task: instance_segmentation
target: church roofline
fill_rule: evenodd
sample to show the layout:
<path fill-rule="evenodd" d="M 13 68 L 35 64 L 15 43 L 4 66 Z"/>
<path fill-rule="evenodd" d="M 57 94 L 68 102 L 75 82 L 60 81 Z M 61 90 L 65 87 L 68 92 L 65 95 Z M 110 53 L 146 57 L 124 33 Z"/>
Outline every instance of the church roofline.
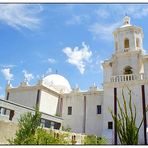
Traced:
<path fill-rule="evenodd" d="M 9 92 L 24 91 L 27 90 L 39 90 L 37 89 L 49 91 L 58 96 L 61 94 L 57 92 L 41 84 L 42 85 L 35 85 L 29 86 L 31 85 L 27 86 L 23 86 L 25 87 L 20 86 L 16 87 L 12 87 L 6 88 L 6 91 Z"/>
<path fill-rule="evenodd" d="M 83 95 L 81 96 L 89 95 L 93 94 L 104 95 L 104 90 L 102 88 L 101 90 L 91 91 L 90 90 L 86 91 L 72 92 L 64 94 L 62 95 L 67 96 L 71 96 L 72 94 L 77 95 Z"/>

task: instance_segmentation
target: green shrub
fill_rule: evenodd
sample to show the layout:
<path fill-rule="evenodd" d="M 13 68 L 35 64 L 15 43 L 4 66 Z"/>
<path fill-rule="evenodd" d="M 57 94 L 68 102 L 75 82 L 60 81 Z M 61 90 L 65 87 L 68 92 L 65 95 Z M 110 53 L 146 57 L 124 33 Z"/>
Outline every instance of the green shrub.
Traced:
<path fill-rule="evenodd" d="M 66 128 L 63 126 L 62 125 L 62 130 L 67 132 L 71 132 L 72 129 L 70 127 Z"/>
<path fill-rule="evenodd" d="M 40 121 L 41 115 L 38 108 L 36 108 L 34 116 L 33 114 L 29 112 L 25 114 L 21 115 L 20 119 L 19 120 L 19 130 L 17 131 L 14 139 L 10 139 L 8 140 L 10 144 L 27 145 L 25 144 L 31 145 L 36 144 L 36 145 L 40 144 L 44 145 L 45 144 L 66 144 L 69 142 L 65 139 L 67 135 L 65 134 L 59 134 L 59 136 L 55 136 L 53 131 L 51 130 L 48 131 L 40 127 Z"/>
<path fill-rule="evenodd" d="M 94 135 L 88 135 L 86 136 L 85 136 L 84 140 L 84 144 L 87 145 L 93 145 L 106 144 L 106 139 L 101 137 L 98 137 Z"/>
<path fill-rule="evenodd" d="M 19 120 L 19 125 L 18 123 L 19 129 L 16 133 L 16 135 L 14 139 L 12 140 L 8 139 L 10 140 L 8 140 L 10 144 L 34 144 L 34 137 L 37 127 L 40 126 L 40 121 L 41 115 L 38 108 L 36 108 L 34 116 L 31 112 L 28 112 L 22 115 L 21 116 Z"/>
<path fill-rule="evenodd" d="M 38 128 L 36 132 L 34 140 L 35 140 L 35 144 L 40 144 L 38 145 L 42 144 L 41 145 L 53 144 L 57 144 L 55 145 L 60 144 L 68 144 L 68 140 L 67 142 L 65 138 L 67 136 L 66 134 L 62 134 L 60 133 L 58 137 L 54 135 L 54 132 L 52 130 L 48 131 L 42 128 Z"/>

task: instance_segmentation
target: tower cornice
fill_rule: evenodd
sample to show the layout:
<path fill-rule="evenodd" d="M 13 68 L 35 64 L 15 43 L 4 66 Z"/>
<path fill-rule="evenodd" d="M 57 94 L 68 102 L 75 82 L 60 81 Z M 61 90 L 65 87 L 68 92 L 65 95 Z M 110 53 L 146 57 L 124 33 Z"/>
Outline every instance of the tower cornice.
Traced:
<path fill-rule="evenodd" d="M 141 27 L 135 26 L 127 26 L 122 28 L 120 27 L 121 28 L 116 28 L 114 32 L 112 33 L 115 35 L 116 35 L 120 32 L 131 31 L 136 31 L 137 33 L 141 33 L 143 38 L 144 36 L 143 35 L 143 31 Z"/>

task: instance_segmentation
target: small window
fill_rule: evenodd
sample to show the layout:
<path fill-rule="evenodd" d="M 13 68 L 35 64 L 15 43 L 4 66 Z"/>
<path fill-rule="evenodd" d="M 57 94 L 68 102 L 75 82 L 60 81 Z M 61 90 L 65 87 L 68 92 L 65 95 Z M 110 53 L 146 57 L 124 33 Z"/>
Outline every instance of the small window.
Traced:
<path fill-rule="evenodd" d="M 97 114 L 101 114 L 101 105 L 97 105 Z"/>
<path fill-rule="evenodd" d="M 129 48 L 129 39 L 125 39 L 124 42 L 124 48 Z"/>
<path fill-rule="evenodd" d="M 14 116 L 14 110 L 10 110 L 9 120 L 12 121 L 12 120 Z"/>
<path fill-rule="evenodd" d="M 68 115 L 72 115 L 72 107 L 68 107 Z"/>
<path fill-rule="evenodd" d="M 113 129 L 113 123 L 112 122 L 108 122 L 108 129 Z"/>

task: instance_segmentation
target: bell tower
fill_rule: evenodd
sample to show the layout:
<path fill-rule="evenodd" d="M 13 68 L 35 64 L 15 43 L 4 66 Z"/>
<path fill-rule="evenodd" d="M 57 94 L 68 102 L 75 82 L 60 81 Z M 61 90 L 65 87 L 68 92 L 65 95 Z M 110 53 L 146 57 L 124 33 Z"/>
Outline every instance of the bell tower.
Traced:
<path fill-rule="evenodd" d="M 113 32 L 114 37 L 115 51 L 110 59 L 106 60 L 102 63 L 104 80 L 103 83 L 104 92 L 103 109 L 103 133 L 102 135 L 112 142 L 114 139 L 114 144 L 118 143 L 117 133 L 116 122 L 114 122 L 110 113 L 109 109 L 113 111 L 114 115 L 118 115 L 119 111 L 117 99 L 123 103 L 122 97 L 123 98 L 122 92 L 124 89 L 124 94 L 126 99 L 130 98 L 129 97 L 128 92 L 128 87 L 132 93 L 132 100 L 135 105 L 137 109 L 137 117 L 136 124 L 139 125 L 142 117 L 145 119 L 139 133 L 139 143 L 146 143 L 146 137 L 147 139 L 146 131 L 148 115 L 145 114 L 145 101 L 148 105 L 148 97 L 147 98 L 144 96 L 148 96 L 148 56 L 143 53 L 143 33 L 142 28 L 131 24 L 129 15 L 123 18 L 123 24 Z M 113 125 L 111 129 L 110 125 Z"/>
<path fill-rule="evenodd" d="M 142 28 L 132 25 L 131 25 L 130 21 L 130 17 L 129 16 L 125 16 L 123 19 L 123 25 L 119 28 L 118 28 L 113 32 L 114 36 L 115 51 L 116 53 L 121 52 L 128 52 L 136 50 L 143 50 L 143 33 Z"/>

